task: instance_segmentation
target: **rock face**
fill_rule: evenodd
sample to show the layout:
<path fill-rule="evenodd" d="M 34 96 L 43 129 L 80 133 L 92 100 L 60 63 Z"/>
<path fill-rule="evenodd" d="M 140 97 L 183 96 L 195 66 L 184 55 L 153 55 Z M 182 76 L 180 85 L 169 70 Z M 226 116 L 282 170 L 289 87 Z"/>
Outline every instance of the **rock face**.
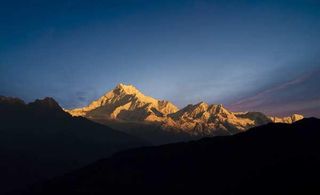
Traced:
<path fill-rule="evenodd" d="M 158 100 L 143 94 L 132 85 L 118 84 L 116 88 L 106 94 L 97 100 L 85 107 L 66 111 L 75 116 L 83 116 L 92 120 L 99 122 L 111 120 L 122 122 L 152 123 L 160 126 L 163 130 L 175 132 L 181 132 L 193 135 L 203 135 L 207 136 L 218 135 L 228 135 L 237 133 L 253 127 L 273 122 L 292 123 L 303 118 L 301 115 L 294 115 L 291 117 L 280 118 L 276 117 L 268 117 L 262 113 L 256 112 L 244 112 L 238 113 L 229 111 L 220 104 L 213 104 L 209 105 L 203 101 L 194 105 L 190 104 L 180 110 L 169 101 L 162 100 Z M 106 121 L 102 123 L 108 124 Z"/>

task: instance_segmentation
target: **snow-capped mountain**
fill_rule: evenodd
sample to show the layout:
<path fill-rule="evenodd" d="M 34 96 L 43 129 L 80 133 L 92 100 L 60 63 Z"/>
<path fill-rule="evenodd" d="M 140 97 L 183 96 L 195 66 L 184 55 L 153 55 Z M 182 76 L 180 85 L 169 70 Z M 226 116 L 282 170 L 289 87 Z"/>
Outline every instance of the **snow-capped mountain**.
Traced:
<path fill-rule="evenodd" d="M 116 88 L 102 96 L 102 97 L 88 105 L 87 107 L 74 109 L 75 110 L 66 110 L 71 114 L 75 116 L 83 116 L 94 120 L 96 119 L 119 120 L 133 122 L 149 121 L 152 122 L 159 121 L 163 121 L 168 114 L 174 113 L 178 111 L 178 108 L 169 101 L 159 100 L 150 97 L 143 94 L 132 85 L 126 85 L 119 83 Z"/>
<path fill-rule="evenodd" d="M 115 89 L 107 93 L 100 98 L 85 107 L 66 111 L 75 116 L 83 116 L 92 120 L 106 124 L 110 121 L 114 122 L 147 123 L 155 124 L 163 129 L 167 131 L 187 133 L 193 135 L 223 135 L 234 134 L 248 129 L 255 126 L 258 126 L 272 122 L 292 123 L 303 118 L 301 115 L 294 115 L 290 117 L 278 118 L 280 117 L 269 117 L 259 112 L 232 112 L 223 107 L 221 104 L 215 104 L 209 105 L 203 102 L 193 105 L 191 104 L 179 110 L 175 105 L 168 101 L 160 100 L 144 95 L 132 85 L 118 84 Z"/>
<path fill-rule="evenodd" d="M 286 117 L 280 118 L 282 117 L 270 117 L 271 120 L 275 123 L 291 123 L 295 122 L 304 118 L 302 115 L 296 114 L 291 115 L 293 116 Z"/>
<path fill-rule="evenodd" d="M 191 134 L 198 135 L 210 135 L 233 134 L 242 131 L 252 127 L 262 125 L 272 121 L 262 113 L 255 113 L 251 112 L 243 113 L 234 113 L 230 111 L 225 108 L 220 104 L 215 104 L 209 105 L 205 102 L 201 102 L 195 105 L 189 105 L 175 113 L 169 115 L 174 121 L 176 128 L 187 132 Z"/>

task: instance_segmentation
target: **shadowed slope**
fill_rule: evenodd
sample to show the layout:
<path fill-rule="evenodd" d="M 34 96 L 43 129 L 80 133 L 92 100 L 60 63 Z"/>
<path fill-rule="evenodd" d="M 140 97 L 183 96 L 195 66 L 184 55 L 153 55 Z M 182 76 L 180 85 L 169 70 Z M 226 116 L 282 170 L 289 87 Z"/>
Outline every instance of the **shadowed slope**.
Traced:
<path fill-rule="evenodd" d="M 0 179 L 0 194 L 8 190 L 13 190 L 46 178 L 61 174 L 89 163 L 123 149 L 145 145 L 146 143 L 139 139 L 93 122 L 81 117 L 73 117 L 69 114 L 63 111 L 55 100 L 51 98 L 46 98 L 42 100 L 37 100 L 33 103 L 27 104 L 20 100 L 14 98 L 0 97 Z"/>
<path fill-rule="evenodd" d="M 29 194 L 121 194 L 126 192 L 142 194 L 178 193 L 203 192 L 214 194 L 291 194 L 295 193 L 306 194 L 319 194 L 320 154 L 318 148 L 320 148 L 320 119 L 310 118 L 291 124 L 270 124 L 255 128 L 237 135 L 224 137 L 206 138 L 198 141 L 129 150 L 117 154 L 110 158 L 99 161 L 89 166 L 56 179 L 34 188 Z"/>

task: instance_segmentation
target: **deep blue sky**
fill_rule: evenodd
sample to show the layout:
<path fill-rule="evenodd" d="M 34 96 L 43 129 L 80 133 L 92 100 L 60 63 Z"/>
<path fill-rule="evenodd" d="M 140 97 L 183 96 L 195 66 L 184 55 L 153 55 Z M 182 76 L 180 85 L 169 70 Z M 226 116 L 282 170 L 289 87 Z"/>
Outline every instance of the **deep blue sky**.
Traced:
<path fill-rule="evenodd" d="M 234 1 L 221 0 L 217 1 L 173 1 L 148 1 L 102 1 L 58 0 L 52 1 L 14 0 L 6 1 L 0 0 L 0 95 L 16 96 L 28 101 L 47 96 L 55 97 L 63 107 L 71 108 L 85 105 L 100 96 L 120 82 L 134 85 L 144 93 L 157 98 L 170 100 L 181 107 L 201 101 L 224 104 L 229 108 L 236 111 L 256 110 L 281 116 L 297 112 L 310 116 L 320 116 L 320 1 L 316 0 Z"/>

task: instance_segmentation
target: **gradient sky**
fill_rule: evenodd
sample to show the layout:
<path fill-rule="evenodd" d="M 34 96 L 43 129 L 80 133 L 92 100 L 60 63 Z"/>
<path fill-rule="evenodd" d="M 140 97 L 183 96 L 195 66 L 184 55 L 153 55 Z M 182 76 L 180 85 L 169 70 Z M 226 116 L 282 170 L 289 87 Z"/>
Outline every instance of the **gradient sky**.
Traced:
<path fill-rule="evenodd" d="M 235 111 L 261 111 L 269 114 L 281 116 L 296 113 L 320 117 L 320 1 L 316 0 L 232 1 L 221 0 L 213 1 L 187 1 L 162 0 L 130 1 L 118 0 L 114 1 L 46 0 L 0 1 L 0 95 L 19 97 L 27 101 L 48 96 L 54 97 L 63 107 L 68 108 L 83 106 L 115 87 L 120 82 L 134 85 L 144 93 L 156 98 L 169 100 L 181 107 L 203 101 L 210 103 L 221 103 Z"/>

